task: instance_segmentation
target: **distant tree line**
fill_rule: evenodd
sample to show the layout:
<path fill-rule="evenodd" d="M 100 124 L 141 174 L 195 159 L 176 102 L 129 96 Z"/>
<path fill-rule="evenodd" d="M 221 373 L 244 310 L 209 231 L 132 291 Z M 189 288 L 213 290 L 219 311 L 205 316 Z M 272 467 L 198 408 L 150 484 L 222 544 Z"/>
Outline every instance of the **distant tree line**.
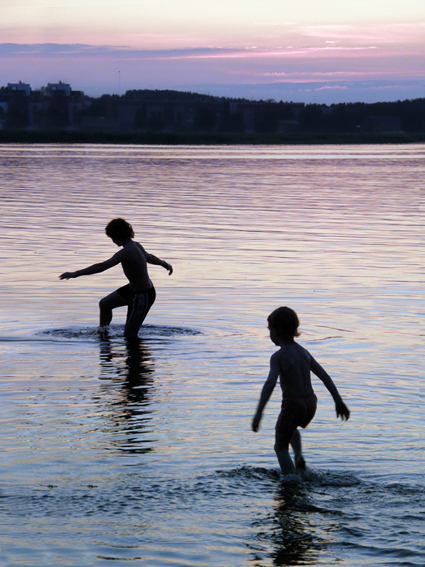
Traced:
<path fill-rule="evenodd" d="M 191 130 L 208 132 L 217 131 L 241 133 L 248 130 L 260 133 L 275 133 L 281 131 L 320 132 L 354 132 L 374 129 L 372 118 L 387 119 L 379 122 L 378 131 L 393 130 L 408 132 L 425 132 L 425 98 L 391 102 L 367 103 L 339 103 L 330 105 L 277 102 L 271 99 L 255 101 L 239 98 L 216 97 L 194 93 L 168 90 L 129 90 L 122 98 L 115 95 L 104 95 L 96 99 L 92 99 L 91 105 L 84 111 L 87 116 L 106 117 L 118 112 L 119 104 L 126 100 L 139 104 L 132 126 L 133 130 L 146 130 L 159 131 L 167 129 L 167 123 L 173 122 L 176 130 L 188 128 L 187 124 L 183 125 L 177 116 L 167 115 L 166 105 L 174 106 L 180 102 L 193 104 L 193 119 L 190 124 Z M 147 111 L 153 101 L 160 103 L 163 107 L 155 113 Z M 251 108 L 251 120 L 246 116 Z M 397 119 L 390 122 L 390 118 Z"/>
<path fill-rule="evenodd" d="M 280 102 L 271 99 L 254 101 L 241 98 L 218 97 L 204 94 L 171 90 L 129 90 L 123 95 L 103 95 L 99 97 L 89 97 L 80 91 L 72 91 L 69 85 L 60 82 L 32 92 L 30 86 L 22 83 L 0 88 L 0 126 L 4 129 L 63 130 L 68 129 L 88 131 L 179 132 L 284 134 L 289 132 L 312 133 L 398 132 L 425 133 L 425 98 L 392 102 L 368 103 L 342 103 L 329 105 Z"/>
<path fill-rule="evenodd" d="M 352 132 L 364 128 L 370 117 L 395 118 L 400 119 L 400 130 L 407 132 L 425 132 L 425 98 L 416 99 L 393 102 L 365 103 L 342 103 L 326 106 L 315 104 L 306 105 L 299 117 L 301 131 L 319 132 Z"/>

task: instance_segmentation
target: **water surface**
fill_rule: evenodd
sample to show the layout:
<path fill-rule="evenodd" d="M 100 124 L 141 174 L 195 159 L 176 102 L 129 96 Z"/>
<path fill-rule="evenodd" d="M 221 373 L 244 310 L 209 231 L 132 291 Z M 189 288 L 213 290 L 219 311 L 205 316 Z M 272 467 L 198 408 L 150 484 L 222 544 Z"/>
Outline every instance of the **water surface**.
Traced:
<path fill-rule="evenodd" d="M 51 566 L 66 565 L 220 566 L 325 565 L 424 565 L 424 498 L 424 242 L 425 146 L 185 147 L 2 145 L 0 149 L 1 256 L 0 271 L 0 394 L 1 476 L 0 481 L 1 565 Z M 317 379 L 313 383 L 320 402 L 316 417 L 303 436 L 309 472 L 303 485 L 293 490 L 282 482 L 273 451 L 273 430 L 280 402 L 277 389 L 266 410 L 259 434 L 250 432 L 250 423 L 274 348 L 267 335 L 266 316 L 279 305 L 293 306 L 301 320 L 301 342 L 329 370 L 353 415 L 347 424 L 336 421 L 331 396 Z M 158 295 L 136 347 L 122 338 L 125 309 L 116 312 L 109 340 L 100 341 L 95 334 L 99 299 L 125 282 L 119 267 L 95 276 L 60 282 L 56 276 L 110 257 L 117 249 L 104 234 L 105 223 L 117 215 L 129 219 L 145 249 L 174 264 L 174 275 L 152 265 L 150 270 Z"/>

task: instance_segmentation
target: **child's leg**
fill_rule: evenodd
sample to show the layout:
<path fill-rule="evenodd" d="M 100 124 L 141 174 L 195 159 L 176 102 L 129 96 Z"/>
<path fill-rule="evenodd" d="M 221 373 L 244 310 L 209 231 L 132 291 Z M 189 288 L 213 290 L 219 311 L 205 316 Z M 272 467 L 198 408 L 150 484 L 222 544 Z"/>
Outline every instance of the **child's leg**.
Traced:
<path fill-rule="evenodd" d="M 290 443 L 292 448 L 294 452 L 295 464 L 296 468 L 301 470 L 305 470 L 306 466 L 304 458 L 302 454 L 302 450 L 301 435 L 298 429 L 292 435 Z"/>
<path fill-rule="evenodd" d="M 100 312 L 99 323 L 100 327 L 108 326 L 112 319 L 112 311 L 114 308 L 123 306 L 127 305 L 127 301 L 116 291 L 115 291 L 100 300 L 99 304 Z"/>
<path fill-rule="evenodd" d="M 132 302 L 128 309 L 127 318 L 124 331 L 125 337 L 130 338 L 137 337 L 139 330 L 156 298 L 156 293 L 154 287 L 149 291 L 141 293 L 135 294 Z"/>
<path fill-rule="evenodd" d="M 288 434 L 285 432 L 281 432 L 277 427 L 276 432 L 275 443 L 274 450 L 275 450 L 282 473 L 286 475 L 295 473 L 295 468 L 292 460 L 289 454 L 289 442 L 292 441 L 293 434 Z"/>

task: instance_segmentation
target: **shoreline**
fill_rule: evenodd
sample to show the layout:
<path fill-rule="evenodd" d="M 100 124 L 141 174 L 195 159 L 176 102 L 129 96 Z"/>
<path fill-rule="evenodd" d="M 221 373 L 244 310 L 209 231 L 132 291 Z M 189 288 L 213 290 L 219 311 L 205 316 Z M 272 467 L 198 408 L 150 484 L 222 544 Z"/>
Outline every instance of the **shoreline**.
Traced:
<path fill-rule="evenodd" d="M 104 132 L 69 130 L 46 131 L 36 130 L 0 130 L 0 144 L 101 144 L 146 145 L 328 145 L 405 144 L 425 143 L 425 133 L 326 133 L 322 132 L 314 133 L 249 134 L 239 133 L 156 132 Z"/>

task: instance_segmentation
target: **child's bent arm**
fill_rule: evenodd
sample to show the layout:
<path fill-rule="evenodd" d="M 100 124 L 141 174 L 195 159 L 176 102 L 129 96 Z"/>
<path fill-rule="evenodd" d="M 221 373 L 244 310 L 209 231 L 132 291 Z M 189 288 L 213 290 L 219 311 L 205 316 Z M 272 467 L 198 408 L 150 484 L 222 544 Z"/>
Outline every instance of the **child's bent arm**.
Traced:
<path fill-rule="evenodd" d="M 342 400 L 342 399 L 333 381 L 329 375 L 319 363 L 311 356 L 311 370 L 324 384 L 330 393 L 335 403 L 337 417 L 341 416 L 341 420 L 348 420 L 350 415 L 350 411 Z"/>
<path fill-rule="evenodd" d="M 271 358 L 270 363 L 270 369 L 268 377 L 264 384 L 261 392 L 260 399 L 258 404 L 257 411 L 253 419 L 252 424 L 252 428 L 254 432 L 258 431 L 259 426 L 264 408 L 270 398 L 276 384 L 279 374 L 280 365 L 279 364 L 279 357 L 275 355 L 279 353 L 275 353 Z"/>
<path fill-rule="evenodd" d="M 322 381 L 330 393 L 336 404 L 342 401 L 341 397 L 333 381 L 329 375 L 319 363 L 311 356 L 311 363 L 310 367 L 312 372 Z"/>
<path fill-rule="evenodd" d="M 149 253 L 144 250 L 146 261 L 151 264 L 156 265 L 162 266 L 164 268 L 168 271 L 170 276 L 173 272 L 173 270 L 172 265 L 160 259 L 154 255 Z"/>
<path fill-rule="evenodd" d="M 147 262 L 154 265 L 158 265 L 163 267 L 164 268 L 168 271 L 170 276 L 173 272 L 173 269 L 171 265 L 152 254 L 148 253 L 141 244 L 137 242 L 138 243 L 136 243 L 145 256 Z"/>

